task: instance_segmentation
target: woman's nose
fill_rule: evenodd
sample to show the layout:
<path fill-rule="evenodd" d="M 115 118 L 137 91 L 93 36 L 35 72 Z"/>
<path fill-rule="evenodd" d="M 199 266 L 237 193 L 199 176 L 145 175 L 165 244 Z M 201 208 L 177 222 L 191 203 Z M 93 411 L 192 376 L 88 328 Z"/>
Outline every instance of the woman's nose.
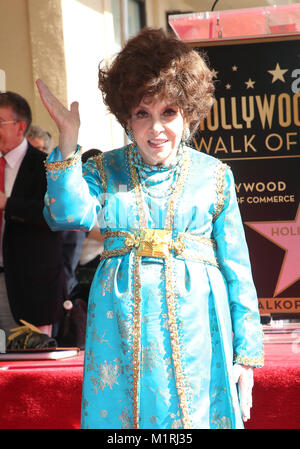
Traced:
<path fill-rule="evenodd" d="M 160 119 L 153 119 L 152 122 L 152 128 L 154 132 L 158 133 L 162 131 L 163 131 L 164 127 Z"/>

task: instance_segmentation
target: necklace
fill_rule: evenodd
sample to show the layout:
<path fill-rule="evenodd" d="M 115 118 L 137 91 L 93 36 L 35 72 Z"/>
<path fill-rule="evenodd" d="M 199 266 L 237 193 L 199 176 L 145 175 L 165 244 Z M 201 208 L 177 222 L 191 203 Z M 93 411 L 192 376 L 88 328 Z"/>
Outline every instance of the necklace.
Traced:
<path fill-rule="evenodd" d="M 132 162 L 137 170 L 139 181 L 143 192 L 152 197 L 157 199 L 168 198 L 174 192 L 180 174 L 182 169 L 183 161 L 184 148 L 182 144 L 180 144 L 176 157 L 176 162 L 168 166 L 162 164 L 156 166 L 152 166 L 144 162 L 136 146 L 137 145 L 132 145 Z M 161 188 L 161 183 L 165 183 L 169 184 L 166 190 Z M 153 181 L 157 181 L 157 185 L 153 185 Z"/>

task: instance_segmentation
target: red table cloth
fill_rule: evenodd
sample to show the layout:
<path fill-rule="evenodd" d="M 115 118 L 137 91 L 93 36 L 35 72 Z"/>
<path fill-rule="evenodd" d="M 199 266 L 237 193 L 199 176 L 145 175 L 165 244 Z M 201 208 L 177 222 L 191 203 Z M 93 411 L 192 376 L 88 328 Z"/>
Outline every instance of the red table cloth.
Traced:
<path fill-rule="evenodd" d="M 80 428 L 81 393 L 83 373 L 83 351 L 78 356 L 62 360 L 20 361 L 0 362 L 0 396 L 1 400 L 0 415 L 0 428 L 5 429 L 73 429 Z"/>

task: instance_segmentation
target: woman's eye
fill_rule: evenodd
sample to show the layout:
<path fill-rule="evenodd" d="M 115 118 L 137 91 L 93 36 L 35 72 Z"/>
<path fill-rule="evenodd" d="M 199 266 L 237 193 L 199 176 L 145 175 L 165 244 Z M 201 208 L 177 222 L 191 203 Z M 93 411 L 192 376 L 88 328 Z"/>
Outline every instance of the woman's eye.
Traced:
<path fill-rule="evenodd" d="M 173 116 L 177 115 L 177 110 L 170 108 L 169 108 L 165 110 L 164 113 L 165 116 Z"/>
<path fill-rule="evenodd" d="M 144 110 L 140 110 L 138 111 L 134 114 L 136 118 L 144 118 L 148 116 L 148 113 Z"/>

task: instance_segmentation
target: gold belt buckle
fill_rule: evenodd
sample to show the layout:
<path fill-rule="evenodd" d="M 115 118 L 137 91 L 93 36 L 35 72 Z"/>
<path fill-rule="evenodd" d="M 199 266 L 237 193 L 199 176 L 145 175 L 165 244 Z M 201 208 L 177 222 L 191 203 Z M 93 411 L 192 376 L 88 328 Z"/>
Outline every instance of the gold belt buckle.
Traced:
<path fill-rule="evenodd" d="M 142 229 L 140 233 L 139 245 L 137 251 L 137 255 L 140 256 L 163 258 L 167 258 L 169 255 L 169 250 L 172 240 L 171 231 L 167 230 L 155 229 Z"/>

